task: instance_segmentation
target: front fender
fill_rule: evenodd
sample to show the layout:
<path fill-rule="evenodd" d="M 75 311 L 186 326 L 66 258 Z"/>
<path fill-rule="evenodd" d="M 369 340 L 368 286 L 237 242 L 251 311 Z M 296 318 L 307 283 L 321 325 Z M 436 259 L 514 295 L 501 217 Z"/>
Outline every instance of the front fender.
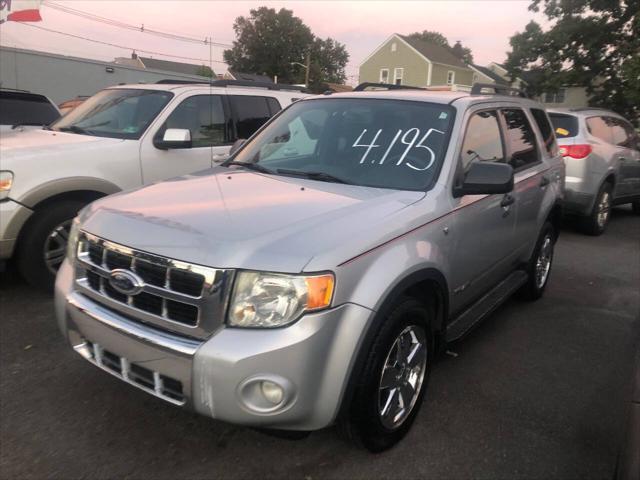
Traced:
<path fill-rule="evenodd" d="M 120 187 L 106 180 L 93 177 L 69 177 L 50 181 L 36 186 L 25 193 L 21 197 L 18 201 L 27 207 L 32 208 L 39 203 L 53 196 L 73 191 L 92 191 L 108 195 L 121 191 Z"/>

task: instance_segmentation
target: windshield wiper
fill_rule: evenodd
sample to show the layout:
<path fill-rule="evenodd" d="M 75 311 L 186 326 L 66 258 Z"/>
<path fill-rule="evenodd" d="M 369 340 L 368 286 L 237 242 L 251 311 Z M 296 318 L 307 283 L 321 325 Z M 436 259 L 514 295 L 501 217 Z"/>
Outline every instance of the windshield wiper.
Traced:
<path fill-rule="evenodd" d="M 14 124 L 11 128 L 12 130 L 23 126 L 39 126 L 43 128 L 44 129 L 49 129 L 48 125 L 40 122 L 21 122 Z"/>
<path fill-rule="evenodd" d="M 83 128 L 76 125 L 71 125 L 67 127 L 59 127 L 58 129 L 59 131 L 76 133 L 77 134 L 91 135 L 91 133 L 87 130 Z"/>
<path fill-rule="evenodd" d="M 277 173 L 286 175 L 299 176 L 310 179 L 314 180 L 337 183 L 346 184 L 354 184 L 351 182 L 346 180 L 328 173 L 323 172 L 305 171 L 289 169 L 276 169 Z"/>
<path fill-rule="evenodd" d="M 256 163 L 252 163 L 235 161 L 229 161 L 224 163 L 224 166 L 230 166 L 230 165 L 243 167 L 247 169 L 262 173 L 268 174 L 272 174 L 274 172 Z"/>

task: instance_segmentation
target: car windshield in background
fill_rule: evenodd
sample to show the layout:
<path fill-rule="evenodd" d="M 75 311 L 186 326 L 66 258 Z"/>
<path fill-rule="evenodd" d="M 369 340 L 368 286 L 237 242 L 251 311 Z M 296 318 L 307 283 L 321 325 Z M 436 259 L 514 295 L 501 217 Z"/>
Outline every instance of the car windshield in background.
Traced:
<path fill-rule="evenodd" d="M 550 119 L 554 127 L 557 138 L 561 139 L 566 138 L 575 137 L 578 133 L 578 121 L 577 117 L 570 115 L 561 114 L 553 113 L 549 113 Z"/>
<path fill-rule="evenodd" d="M 125 139 L 139 139 L 144 132 L 159 113 L 173 96 L 171 92 L 139 89 L 108 89 L 100 92 L 88 99 L 51 126 L 54 130 L 105 137 Z"/>
<path fill-rule="evenodd" d="M 453 109 L 446 105 L 396 100 L 368 99 L 323 99 L 301 101 L 292 105 L 261 132 L 233 158 L 234 162 L 253 163 L 276 174 L 306 177 L 316 180 L 404 190 L 420 190 L 429 187 L 435 180 L 445 152 L 453 117 Z"/>
<path fill-rule="evenodd" d="M 0 125 L 47 125 L 59 118 L 60 114 L 47 98 L 41 95 L 18 92 L 0 92 Z"/>

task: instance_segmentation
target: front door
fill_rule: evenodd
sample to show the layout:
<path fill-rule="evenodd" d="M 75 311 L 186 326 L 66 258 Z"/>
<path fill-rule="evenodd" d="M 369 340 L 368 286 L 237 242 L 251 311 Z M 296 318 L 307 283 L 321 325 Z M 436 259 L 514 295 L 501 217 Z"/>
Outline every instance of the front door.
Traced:
<path fill-rule="evenodd" d="M 225 95 L 192 95 L 181 101 L 156 130 L 149 133 L 141 145 L 141 160 L 143 180 L 145 184 L 191 173 L 208 168 L 226 158 L 230 148 L 229 118 Z M 192 148 L 184 149 L 158 149 L 154 144 L 154 139 L 162 139 L 166 128 L 185 129 L 190 131 L 192 142 Z"/>
<path fill-rule="evenodd" d="M 632 126 L 627 122 L 621 119 L 613 117 L 608 117 L 607 120 L 612 129 L 612 141 L 616 149 L 615 153 L 617 162 L 619 166 L 618 185 L 616 192 L 616 197 L 631 197 L 640 196 L 640 141 Z"/>
<path fill-rule="evenodd" d="M 451 312 L 457 313 L 500 281 L 512 270 L 515 251 L 514 231 L 516 223 L 515 199 L 511 193 L 504 195 L 469 195 L 454 199 L 454 209 L 451 236 L 455 246 L 451 261 L 450 284 Z M 459 182 L 462 180 L 471 163 L 475 161 L 485 161 L 506 162 L 506 156 L 499 123 L 497 110 L 481 110 L 472 113 L 468 119 L 464 138 L 459 157 Z"/>

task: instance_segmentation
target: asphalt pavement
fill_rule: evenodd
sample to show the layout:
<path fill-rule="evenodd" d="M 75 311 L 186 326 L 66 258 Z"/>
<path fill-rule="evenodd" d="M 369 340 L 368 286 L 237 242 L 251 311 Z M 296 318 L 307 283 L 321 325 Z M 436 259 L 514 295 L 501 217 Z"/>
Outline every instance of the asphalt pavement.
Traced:
<path fill-rule="evenodd" d="M 171 406 L 108 375 L 86 362 L 65 344 L 55 322 L 51 297 L 31 289 L 10 272 L 1 274 L 0 287 L 0 478 L 93 478 L 171 479 L 180 478 L 287 478 L 310 479 L 335 478 L 398 478 L 611 479 L 620 444 L 624 437 L 632 389 L 633 357 L 640 342 L 640 218 L 626 208 L 614 210 L 609 229 L 602 237 L 586 237 L 569 227 L 562 231 L 546 296 L 534 304 L 511 300 L 463 340 L 451 346 L 434 367 L 425 403 L 408 437 L 393 450 L 375 456 L 341 441 L 332 429 L 314 433 L 304 440 L 287 440 L 205 418 Z"/>

